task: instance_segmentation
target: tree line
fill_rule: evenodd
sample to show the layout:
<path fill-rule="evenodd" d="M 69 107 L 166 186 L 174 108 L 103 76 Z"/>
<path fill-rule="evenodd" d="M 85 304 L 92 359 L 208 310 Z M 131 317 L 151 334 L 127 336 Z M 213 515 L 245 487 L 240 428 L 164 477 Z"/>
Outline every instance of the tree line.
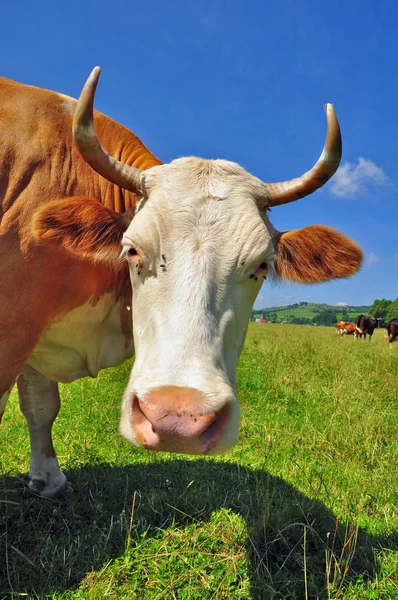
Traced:
<path fill-rule="evenodd" d="M 337 320 L 339 320 L 337 315 L 342 313 L 341 309 L 337 310 L 330 309 L 320 310 L 315 309 L 313 312 L 313 316 L 309 317 L 301 317 L 297 316 L 293 313 L 289 314 L 283 316 L 283 323 L 301 325 L 319 325 L 334 326 Z M 277 312 L 266 310 L 261 311 L 266 320 L 270 323 L 278 323 L 278 317 Z M 346 311 L 343 311 L 343 319 L 346 320 L 345 317 L 347 315 Z M 253 316 L 251 320 L 255 320 Z"/>
<path fill-rule="evenodd" d="M 376 299 L 371 306 L 369 310 L 370 315 L 380 319 L 379 326 L 385 326 L 392 319 L 398 319 L 398 298 L 394 300 L 380 299 Z"/>
<path fill-rule="evenodd" d="M 325 309 L 321 308 L 313 308 L 312 317 L 299 317 L 292 313 L 283 316 L 283 323 L 302 325 L 312 325 L 335 326 L 337 321 L 341 320 L 349 322 L 354 322 L 355 318 L 349 316 L 346 308 L 336 307 L 336 309 L 330 307 Z M 379 319 L 378 327 L 385 327 L 389 320 L 396 318 L 398 319 L 398 298 L 394 300 L 380 299 L 376 299 L 370 307 L 361 306 L 351 307 L 348 310 L 352 315 L 353 309 L 358 311 L 358 315 L 363 312 Z M 263 309 L 262 312 L 266 320 L 271 323 L 278 323 L 278 316 L 277 312 L 271 309 Z M 301 303 L 289 306 L 289 309 L 298 307 L 308 304 L 302 301 Z M 361 308 L 366 309 L 361 312 Z M 254 315 L 251 319 L 254 320 Z"/>

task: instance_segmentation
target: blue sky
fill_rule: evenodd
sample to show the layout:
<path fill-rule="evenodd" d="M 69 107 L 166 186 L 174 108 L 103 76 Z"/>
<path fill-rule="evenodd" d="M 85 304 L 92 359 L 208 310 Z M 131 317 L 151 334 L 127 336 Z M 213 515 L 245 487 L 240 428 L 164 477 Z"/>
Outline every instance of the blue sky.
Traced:
<path fill-rule="evenodd" d="M 157 156 L 166 162 L 183 154 L 234 160 L 261 179 L 269 182 L 293 178 L 311 167 L 321 152 L 325 133 L 324 103 L 333 102 L 340 121 L 344 146 L 342 166 L 334 180 L 311 197 L 272 210 L 271 221 L 280 230 L 293 229 L 316 223 L 331 225 L 358 241 L 367 256 L 362 271 L 351 279 L 310 286 L 264 284 L 255 305 L 261 307 L 308 300 L 327 303 L 370 304 L 376 297 L 397 298 L 398 238 L 396 223 L 398 173 L 397 124 L 398 100 L 398 4 L 392 0 L 377 1 L 270 0 L 168 0 L 71 1 L 64 3 L 43 0 L 35 3 L 6 3 L 0 10 L 0 40 L 1 74 L 16 80 L 77 96 L 93 65 L 103 67 L 96 107 L 133 130 Z"/>

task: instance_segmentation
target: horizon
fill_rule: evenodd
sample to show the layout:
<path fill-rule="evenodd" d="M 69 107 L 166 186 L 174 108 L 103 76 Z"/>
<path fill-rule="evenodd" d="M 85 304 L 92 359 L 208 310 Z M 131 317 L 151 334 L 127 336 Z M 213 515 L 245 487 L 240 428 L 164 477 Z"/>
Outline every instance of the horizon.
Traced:
<path fill-rule="evenodd" d="M 351 278 L 307 286 L 289 283 L 264 284 L 253 307 L 284 305 L 303 301 L 332 304 L 371 305 L 376 298 L 396 299 L 396 280 L 398 273 L 398 242 L 389 221 L 395 213 L 397 189 L 395 128 L 398 82 L 395 75 L 398 58 L 398 38 L 395 25 L 398 17 L 398 5 L 389 0 L 381 4 L 337 1 L 331 6 L 310 0 L 302 4 L 286 0 L 276 3 L 232 1 L 228 5 L 217 0 L 211 4 L 185 3 L 180 0 L 167 4 L 149 0 L 145 4 L 120 0 L 110 4 L 99 0 L 95 4 L 72 1 L 66 6 L 44 0 L 39 7 L 35 4 L 3 6 L 0 42 L 3 76 L 77 97 L 93 66 L 102 66 L 95 107 L 132 130 L 154 154 L 166 163 L 179 156 L 192 155 L 233 160 L 267 183 L 295 178 L 312 167 L 323 148 L 326 126 L 323 104 L 333 102 L 342 130 L 343 156 L 340 168 L 328 185 L 304 199 L 272 210 L 271 222 L 280 232 L 319 223 L 331 226 L 355 240 L 363 249 L 365 258 L 362 270 Z"/>
<path fill-rule="evenodd" d="M 298 305 L 322 306 L 326 306 L 330 308 L 343 311 L 348 309 L 365 308 L 370 308 L 373 304 L 357 304 L 349 305 L 345 303 L 330 304 L 323 302 L 313 302 L 302 301 L 295 303 L 267 306 L 266 305 L 259 307 L 253 307 L 253 311 L 269 310 L 275 308 L 285 308 L 292 307 Z"/>

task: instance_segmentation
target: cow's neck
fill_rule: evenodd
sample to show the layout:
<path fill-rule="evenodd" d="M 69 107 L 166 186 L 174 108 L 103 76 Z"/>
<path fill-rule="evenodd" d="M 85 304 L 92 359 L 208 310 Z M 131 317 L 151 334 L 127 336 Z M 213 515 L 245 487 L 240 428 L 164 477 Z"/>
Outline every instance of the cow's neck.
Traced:
<path fill-rule="evenodd" d="M 96 114 L 96 131 L 102 145 L 110 155 L 127 165 L 140 169 L 145 170 L 161 164 L 161 162 L 153 155 L 133 132 L 116 122 L 98 113 Z M 103 204 L 108 208 L 117 212 L 121 213 L 129 211 L 134 205 L 136 200 L 136 195 L 113 184 L 98 176 L 98 184 L 101 188 L 98 196 Z"/>

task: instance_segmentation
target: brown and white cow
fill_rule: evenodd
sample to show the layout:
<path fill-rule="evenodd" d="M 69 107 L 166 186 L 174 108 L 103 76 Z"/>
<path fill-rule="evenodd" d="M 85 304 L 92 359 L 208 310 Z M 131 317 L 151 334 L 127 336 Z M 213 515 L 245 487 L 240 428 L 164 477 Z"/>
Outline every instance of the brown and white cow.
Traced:
<path fill-rule="evenodd" d="M 339 337 L 343 337 L 344 334 L 349 335 L 354 335 L 355 338 L 356 330 L 356 325 L 350 322 L 340 321 L 336 323 L 336 333 Z"/>
<path fill-rule="evenodd" d="M 59 468 L 50 433 L 60 406 L 57 382 L 69 382 L 85 376 L 95 377 L 102 368 L 119 365 L 135 352 L 135 362 L 122 404 L 120 431 L 130 442 L 148 449 L 208 455 L 224 451 L 238 441 L 239 407 L 236 395 L 236 364 L 241 351 L 253 303 L 265 277 L 270 275 L 298 282 L 312 283 L 350 276 L 359 269 L 363 255 L 356 244 L 331 228 L 317 225 L 282 233 L 275 230 L 268 218 L 268 208 L 300 199 L 322 186 L 336 172 L 341 156 L 341 136 L 332 105 L 326 105 L 328 131 L 323 153 L 313 168 L 299 178 L 276 184 L 265 184 L 233 162 L 189 157 L 162 165 L 132 132 L 92 108 L 99 72 L 97 67 L 88 79 L 78 103 L 65 95 L 0 79 L 0 414 L 4 411 L 8 391 L 17 380 L 21 408 L 27 420 L 31 441 L 30 488 L 43 496 L 54 497 L 65 488 L 66 478 Z M 94 130 L 94 119 L 96 132 L 109 154 L 100 146 Z"/>
<path fill-rule="evenodd" d="M 378 325 L 378 319 L 372 317 L 368 317 L 363 315 L 358 315 L 355 320 L 355 325 L 357 333 L 357 338 L 363 336 L 365 341 L 368 333 L 369 336 L 369 341 L 371 340 L 374 330 Z"/>

